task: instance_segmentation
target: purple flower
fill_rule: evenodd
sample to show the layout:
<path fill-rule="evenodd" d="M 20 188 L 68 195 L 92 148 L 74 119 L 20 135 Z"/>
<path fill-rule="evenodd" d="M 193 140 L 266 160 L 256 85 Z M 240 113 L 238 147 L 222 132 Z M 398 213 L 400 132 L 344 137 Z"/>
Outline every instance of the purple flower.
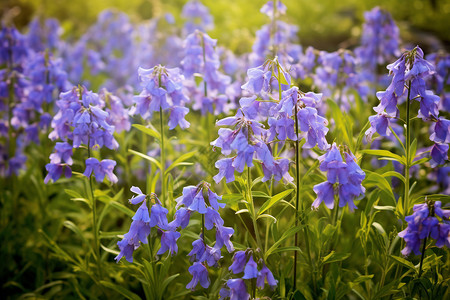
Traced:
<path fill-rule="evenodd" d="M 208 276 L 208 272 L 206 268 L 202 263 L 198 262 L 194 262 L 194 263 L 188 270 L 193 276 L 193 277 L 192 281 L 185 287 L 188 289 L 194 290 L 198 283 L 204 288 L 208 288 L 210 284 L 210 281 Z"/>
<path fill-rule="evenodd" d="M 193 202 L 196 195 L 199 193 L 200 189 L 196 186 L 188 186 L 183 188 L 182 196 L 178 198 L 175 200 L 177 203 L 176 207 L 178 208 L 179 206 L 183 205 L 187 208 L 192 205 Z"/>
<path fill-rule="evenodd" d="M 123 239 L 116 244 L 119 246 L 120 252 L 115 258 L 115 259 L 118 263 L 124 255 L 126 259 L 126 260 L 131 263 L 133 262 L 133 253 L 139 246 L 139 242 L 135 243 L 130 243 L 127 239 Z"/>
<path fill-rule="evenodd" d="M 434 204 L 434 210 L 435 214 L 441 218 L 442 219 L 447 219 L 447 221 L 450 217 L 450 210 L 444 210 L 441 208 L 442 204 L 441 201 L 436 201 Z"/>
<path fill-rule="evenodd" d="M 191 210 L 181 207 L 175 213 L 174 220 L 168 224 L 169 228 L 169 229 L 174 231 L 179 227 L 182 229 L 186 228 L 189 223 L 190 218 Z"/>
<path fill-rule="evenodd" d="M 432 234 L 432 238 L 436 239 L 436 246 L 440 248 L 444 246 L 445 246 L 450 249 L 450 241 L 449 237 L 450 233 L 450 224 L 444 223 L 440 223 L 436 229 L 433 235 L 433 232 Z"/>
<path fill-rule="evenodd" d="M 181 14 L 183 18 L 187 19 L 185 26 L 187 33 L 191 33 L 197 30 L 206 31 L 212 29 L 214 26 L 213 18 L 209 12 L 209 9 L 205 6 L 198 0 L 191 0 L 186 3 L 183 7 Z"/>
<path fill-rule="evenodd" d="M 245 283 L 244 280 L 239 278 L 240 279 L 230 279 L 227 281 L 227 285 L 230 289 L 230 300 L 247 300 L 251 297 L 250 296 L 247 291 L 247 288 Z"/>
<path fill-rule="evenodd" d="M 442 221 L 447 222 L 450 215 L 450 211 L 445 211 L 441 209 L 441 202 L 437 201 L 433 203 L 432 201 L 427 201 L 427 203 L 414 205 L 413 210 L 413 214 L 404 218 L 408 225 L 406 229 L 399 233 L 398 235 L 404 239 L 406 244 L 405 248 L 402 250 L 402 254 L 406 256 L 413 252 L 417 255 L 420 254 L 420 247 L 422 240 L 430 236 L 432 238 L 437 240 L 436 246 L 441 247 L 450 244 L 448 240 L 448 223 L 442 223 L 434 216 L 436 215 L 440 217 Z"/>
<path fill-rule="evenodd" d="M 225 245 L 229 253 L 233 252 L 234 248 L 232 243 L 230 239 L 234 232 L 234 229 L 229 227 L 221 226 L 217 226 L 216 224 L 216 245 L 219 249 L 223 246 Z"/>
<path fill-rule="evenodd" d="M 265 4 L 263 6 L 260 10 L 260 12 L 265 14 L 271 18 L 272 19 L 279 16 L 280 15 L 282 15 L 286 13 L 287 8 L 281 1 L 277 0 L 275 0 L 276 6 L 276 10 L 274 7 L 274 1 L 269 1 Z"/>
<path fill-rule="evenodd" d="M 222 179 L 224 177 L 226 178 L 226 182 L 228 183 L 234 181 L 235 179 L 234 173 L 233 160 L 232 158 L 225 158 L 220 160 L 219 160 L 215 163 L 215 167 L 219 169 L 219 173 L 213 177 L 216 183 L 219 183 Z"/>
<path fill-rule="evenodd" d="M 139 187 L 133 186 L 129 189 L 134 193 L 138 195 L 132 197 L 129 201 L 132 204 L 137 204 L 145 200 L 146 196 L 147 195 L 143 194 Z"/>
<path fill-rule="evenodd" d="M 159 65 L 149 69 L 139 68 L 138 73 L 143 89 L 139 95 L 134 97 L 134 101 L 136 104 L 136 113 L 141 115 L 143 119 L 148 119 L 152 117 L 152 113 L 155 112 L 170 110 L 169 123 L 169 128 L 174 129 L 178 124 L 183 129 L 189 127 L 189 123 L 184 118 L 190 109 L 183 106 L 190 101 L 183 92 L 183 83 L 184 77 L 178 68 L 169 69 Z"/>
<path fill-rule="evenodd" d="M 147 205 L 145 199 L 143 202 L 136 212 L 132 219 L 135 221 L 141 221 L 145 223 L 149 223 L 151 219 L 150 218 L 150 217 Z M 151 225 L 150 225 L 151 227 L 153 226 Z"/>
<path fill-rule="evenodd" d="M 317 195 L 317 199 L 313 202 L 312 207 L 313 208 L 317 209 L 322 202 L 324 202 L 326 206 L 330 209 L 333 209 L 334 205 L 334 191 L 333 184 L 329 182 L 324 182 L 314 186 L 313 190 Z"/>
<path fill-rule="evenodd" d="M 433 119 L 437 119 L 439 114 L 439 112 L 438 105 L 440 101 L 440 97 L 435 95 L 430 91 L 426 91 L 425 95 L 422 95 L 422 99 L 420 101 L 420 108 L 418 113 L 418 117 L 422 118 L 422 120 L 427 121 Z"/>
<path fill-rule="evenodd" d="M 218 266 L 218 262 L 222 256 L 221 257 L 221 252 L 220 248 L 216 246 L 212 247 L 211 247 L 207 245 L 206 244 L 205 251 L 202 258 L 201 259 L 202 262 L 205 261 L 207 262 L 208 266 Z"/>
<path fill-rule="evenodd" d="M 368 70 L 369 73 L 373 73 L 376 69 L 377 65 L 383 64 L 389 61 L 394 57 L 399 56 L 399 43 L 400 41 L 399 30 L 391 16 L 390 13 L 378 7 L 376 7 L 371 10 L 364 13 L 365 23 L 364 22 L 361 38 L 361 46 L 354 50 L 355 51 L 364 68 Z"/>
<path fill-rule="evenodd" d="M 149 223 L 151 227 L 157 226 L 162 229 L 166 230 L 169 229 L 167 218 L 167 216 L 168 210 L 160 205 L 159 203 L 155 203 L 151 208 L 151 217 Z"/>
<path fill-rule="evenodd" d="M 257 281 L 256 283 L 257 287 L 262 288 L 260 289 L 264 288 L 265 281 L 267 280 L 267 283 L 273 288 L 277 286 L 278 282 L 278 281 L 274 279 L 274 277 L 272 273 L 263 262 L 263 266 L 262 268 L 258 273 Z"/>
<path fill-rule="evenodd" d="M 205 226 L 207 230 L 211 230 L 214 226 L 223 226 L 224 224 L 224 222 L 220 215 L 217 211 L 210 207 L 209 207 L 205 210 L 207 210 L 205 214 Z"/>
<path fill-rule="evenodd" d="M 433 168 L 439 165 L 441 165 L 445 163 L 448 159 L 448 155 L 449 145 L 447 144 L 443 144 L 435 143 L 431 149 L 431 157 L 430 164 Z"/>
<path fill-rule="evenodd" d="M 250 257 L 245 267 L 244 272 L 244 276 L 241 278 L 246 279 L 248 279 L 257 278 L 258 274 L 258 272 L 257 265 L 253 258 L 253 255 L 250 255 Z"/>
<path fill-rule="evenodd" d="M 207 211 L 205 201 L 203 197 L 203 194 L 201 188 L 194 197 L 191 204 L 190 204 L 188 208 L 191 210 L 199 212 L 201 214 L 205 214 Z"/>
<path fill-rule="evenodd" d="M 244 251 L 236 251 L 233 257 L 231 267 L 230 265 L 229 270 L 236 274 L 243 272 L 244 270 L 247 259 L 246 252 Z"/>
<path fill-rule="evenodd" d="M 390 123 L 390 119 L 388 115 L 384 112 L 379 113 L 379 114 L 372 116 L 369 117 L 369 121 L 371 126 L 365 133 L 366 136 L 368 140 L 371 140 L 374 133 L 376 132 L 382 136 L 386 136 L 384 137 L 390 136 L 390 131 L 389 127 L 391 126 Z"/>
<path fill-rule="evenodd" d="M 174 231 L 164 231 L 161 237 L 161 247 L 157 253 L 159 255 L 160 255 L 164 253 L 168 250 L 171 255 L 178 252 L 178 247 L 176 243 L 177 239 L 182 235 L 178 232 Z"/>
<path fill-rule="evenodd" d="M 450 142 L 450 121 L 441 117 L 434 123 L 434 127 L 432 127 L 433 132 L 430 137 L 430 140 L 436 143 L 444 143 L 449 144 Z"/>
<path fill-rule="evenodd" d="M 46 169 L 48 172 L 44 180 L 44 183 L 48 183 L 50 179 L 52 179 L 54 183 L 55 182 L 60 178 L 64 170 L 64 175 L 66 178 L 70 178 L 72 174 L 72 172 L 71 168 L 67 165 L 56 163 L 58 164 L 50 163 L 46 165 Z"/>
<path fill-rule="evenodd" d="M 50 155 L 50 159 L 51 163 L 56 164 L 64 162 L 68 165 L 72 165 L 73 163 L 72 157 L 73 153 L 72 149 L 74 148 L 68 143 L 66 142 L 57 142 L 55 146 L 55 148 L 56 152 L 51 154 Z"/>
<path fill-rule="evenodd" d="M 181 129 L 185 129 L 189 127 L 190 125 L 191 124 L 184 119 L 187 114 L 189 111 L 189 109 L 185 107 L 175 106 L 173 106 L 171 110 L 171 111 L 169 119 L 169 128 L 170 130 L 174 129 L 177 125 L 179 125 Z"/>
<path fill-rule="evenodd" d="M 116 162 L 112 160 L 108 159 L 105 159 L 100 162 L 95 158 L 90 158 L 86 159 L 86 169 L 83 175 L 87 177 L 90 177 L 92 172 L 94 172 L 95 177 L 98 182 L 103 182 L 103 180 L 105 176 L 106 175 L 111 183 L 117 183 L 118 179 L 115 174 L 112 173 L 116 164 Z"/>
<path fill-rule="evenodd" d="M 247 72 L 248 79 L 249 81 L 243 85 L 242 84 L 242 89 L 246 90 L 251 93 L 254 94 L 258 94 L 262 92 L 267 92 L 269 89 L 269 81 L 272 75 L 272 73 L 269 69 L 267 72 L 263 66 L 259 66 L 259 67 L 249 69 Z"/>
<path fill-rule="evenodd" d="M 148 242 L 147 238 L 150 233 L 151 229 L 151 228 L 147 222 L 142 221 L 142 219 L 148 220 L 149 220 L 148 215 L 148 209 L 146 213 L 146 208 L 142 205 L 141 205 L 139 214 L 143 213 L 142 214 L 142 218 L 141 220 L 135 220 L 131 223 L 129 232 L 124 235 L 124 238 L 130 241 L 130 242 L 139 244 L 139 241 L 145 244 L 149 243 Z M 147 213 L 147 215 L 143 214 Z"/>
<path fill-rule="evenodd" d="M 213 192 L 208 188 L 208 197 L 209 203 L 214 210 L 218 211 L 220 209 L 218 208 L 223 208 L 225 207 L 225 203 L 220 203 L 217 201 L 222 199 L 222 196 L 218 196 L 217 194 Z"/>
<path fill-rule="evenodd" d="M 187 255 L 191 257 L 191 261 L 200 261 L 201 263 L 201 258 L 202 258 L 205 252 L 206 246 L 202 238 L 195 240 L 192 244 L 193 247 L 189 254 Z"/>

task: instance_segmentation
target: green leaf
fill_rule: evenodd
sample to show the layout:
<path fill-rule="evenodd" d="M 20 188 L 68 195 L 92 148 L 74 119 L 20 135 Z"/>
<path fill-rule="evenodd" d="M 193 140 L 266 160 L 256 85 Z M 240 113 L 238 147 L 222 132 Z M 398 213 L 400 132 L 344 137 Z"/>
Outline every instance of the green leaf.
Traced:
<path fill-rule="evenodd" d="M 417 273 L 417 271 L 414 265 L 409 261 L 401 257 L 396 256 L 392 255 L 389 256 L 396 261 L 399 264 L 406 267 L 411 270 Z"/>
<path fill-rule="evenodd" d="M 410 156 L 411 162 L 410 162 L 411 164 L 416 155 L 417 149 L 417 139 L 415 138 L 411 144 L 410 149 Z"/>
<path fill-rule="evenodd" d="M 198 86 L 204 81 L 203 79 L 203 75 L 199 73 L 194 73 L 193 76 L 194 74 L 194 79 L 197 86 Z"/>
<path fill-rule="evenodd" d="M 421 159 L 420 159 L 416 161 L 412 162 L 411 166 L 423 164 L 422 163 L 428 162 L 431 158 L 429 157 L 426 157 Z"/>
<path fill-rule="evenodd" d="M 281 73 L 281 79 L 280 77 L 281 81 L 281 84 L 285 85 L 289 85 L 289 83 L 285 76 L 284 72 L 283 71 L 279 72 Z"/>
<path fill-rule="evenodd" d="M 348 258 L 351 254 L 352 253 L 337 253 L 334 251 L 331 252 L 331 253 L 326 256 L 322 259 L 322 264 L 325 264 L 335 262 L 342 261 Z"/>
<path fill-rule="evenodd" d="M 112 289 L 120 294 L 126 298 L 132 300 L 141 300 L 141 298 L 136 294 L 128 290 L 117 284 L 114 284 L 110 282 L 104 281 L 100 281 L 101 284 L 106 287 Z"/>
<path fill-rule="evenodd" d="M 159 140 L 161 139 L 161 137 L 160 133 L 153 128 L 149 128 L 145 126 L 138 124 L 133 124 L 132 126 L 144 133 L 155 138 Z"/>
<path fill-rule="evenodd" d="M 247 209 L 242 209 L 238 211 L 234 214 L 240 214 L 245 212 L 249 212 L 249 210 Z"/>
<path fill-rule="evenodd" d="M 80 229 L 72 222 L 68 220 L 67 220 L 65 221 L 64 221 L 63 225 L 67 228 L 74 232 L 82 241 L 84 243 L 87 245 L 90 245 L 87 241 Z"/>
<path fill-rule="evenodd" d="M 275 224 L 277 221 L 277 219 L 273 216 L 269 214 L 262 214 L 261 216 L 260 214 L 257 218 L 257 219 L 264 218 L 271 218 L 274 222 Z"/>
<path fill-rule="evenodd" d="M 362 150 L 359 152 L 371 155 L 382 156 L 383 156 L 382 160 L 383 159 L 387 159 L 385 158 L 384 157 L 388 157 L 403 164 L 404 165 L 406 165 L 406 160 L 404 156 L 401 156 L 393 153 L 387 150 L 383 150 L 365 149 L 367 150 Z"/>
<path fill-rule="evenodd" d="M 260 191 L 252 191 L 252 196 L 255 198 L 270 198 L 270 197 L 267 193 Z"/>
<path fill-rule="evenodd" d="M 162 284 L 161 291 L 164 292 L 167 287 L 175 278 L 179 276 L 179 273 L 175 274 L 165 279 Z"/>
<path fill-rule="evenodd" d="M 112 254 L 117 256 L 120 252 L 116 250 L 111 249 L 107 247 L 100 243 L 100 247 L 105 251 Z"/>
<path fill-rule="evenodd" d="M 180 165 L 185 161 L 189 159 L 197 153 L 197 151 L 191 151 L 193 152 L 189 152 L 182 155 L 171 164 L 165 171 L 165 176 L 169 172 L 174 168 Z"/>
<path fill-rule="evenodd" d="M 368 170 L 364 170 L 366 174 L 366 177 L 363 183 L 366 187 L 374 187 L 378 189 L 380 189 L 386 193 L 389 197 L 387 200 L 389 200 L 389 204 L 392 206 L 396 206 L 397 205 L 396 200 L 391 187 L 388 181 L 381 175 L 377 173 Z"/>
<path fill-rule="evenodd" d="M 107 232 L 99 231 L 99 237 L 100 239 L 104 239 L 108 238 L 108 239 L 112 238 L 116 238 L 120 235 L 122 235 L 125 233 L 122 231 Z"/>
<path fill-rule="evenodd" d="M 219 202 L 225 203 L 229 205 L 236 203 L 243 199 L 243 198 L 242 194 L 234 193 L 232 194 L 227 194 L 223 195 L 221 200 Z"/>
<path fill-rule="evenodd" d="M 272 254 L 283 252 L 287 252 L 296 251 L 302 252 L 300 248 L 298 247 L 292 246 L 288 246 L 286 247 L 282 247 L 278 248 L 273 251 L 272 250 Z"/>
<path fill-rule="evenodd" d="M 270 200 L 265 202 L 261 207 L 258 212 L 257 215 L 261 215 L 262 214 L 273 206 L 279 201 L 281 200 L 288 195 L 294 190 L 292 189 L 288 189 L 290 190 L 286 190 L 272 197 Z"/>
<path fill-rule="evenodd" d="M 293 227 L 284 232 L 280 239 L 275 242 L 266 252 L 264 255 L 266 260 L 274 251 L 275 251 L 282 242 L 296 233 L 302 229 L 302 227 L 298 226 L 297 227 Z"/>
<path fill-rule="evenodd" d="M 373 278 L 375 276 L 372 274 L 370 275 L 361 275 L 356 278 L 353 282 L 354 283 L 360 283 L 366 281 L 367 281 Z"/>
<path fill-rule="evenodd" d="M 399 179 L 404 183 L 405 183 L 405 177 L 401 174 L 395 171 L 388 171 L 386 172 L 381 176 L 385 177 L 389 177 L 393 176 Z"/>
<path fill-rule="evenodd" d="M 120 203 L 115 201 L 112 201 L 108 203 L 113 207 L 121 211 L 130 217 L 133 217 L 135 214 L 135 212 L 127 207 Z"/>
<path fill-rule="evenodd" d="M 375 206 L 372 208 L 379 210 L 389 211 L 393 211 L 393 212 L 395 211 L 395 207 L 393 206 Z"/>
<path fill-rule="evenodd" d="M 64 192 L 70 196 L 74 198 L 80 198 L 84 199 L 82 195 L 77 192 L 73 190 L 68 189 L 64 189 Z"/>
<path fill-rule="evenodd" d="M 154 158 L 139 152 L 131 149 L 128 149 L 129 152 L 133 154 L 141 157 L 153 163 L 157 166 L 157 168 L 161 169 L 161 165 L 159 161 L 158 161 Z"/>

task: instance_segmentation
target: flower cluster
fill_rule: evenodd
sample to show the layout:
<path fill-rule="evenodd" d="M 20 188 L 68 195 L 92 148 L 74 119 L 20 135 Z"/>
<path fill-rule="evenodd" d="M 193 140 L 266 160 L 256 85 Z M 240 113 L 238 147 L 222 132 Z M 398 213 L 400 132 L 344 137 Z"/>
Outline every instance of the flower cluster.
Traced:
<path fill-rule="evenodd" d="M 224 158 L 217 161 L 215 165 L 219 172 L 214 178 L 217 184 L 225 176 L 227 183 L 234 181 L 234 170 L 242 174 L 246 164 L 249 168 L 253 166 L 253 157 L 259 158 L 268 169 L 274 167 L 274 160 L 270 151 L 266 144 L 261 140 L 266 131 L 262 124 L 249 118 L 239 109 L 234 117 L 228 117 L 216 122 L 217 126 L 235 126 L 234 130 L 227 128 L 219 128 L 219 137 L 210 144 L 221 149 L 222 154 L 229 155 L 233 152 L 237 152 L 235 156 L 230 158 Z"/>
<path fill-rule="evenodd" d="M 423 52 L 418 46 L 412 50 L 404 52 L 400 58 L 395 62 L 387 67 L 393 75 L 392 81 L 386 91 L 378 92 L 377 96 L 380 100 L 380 104 L 374 108 L 378 115 L 369 117 L 371 127 L 365 132 L 369 140 L 375 132 L 383 136 L 389 135 L 390 131 L 389 127 L 391 118 L 397 118 L 399 114 L 397 104 L 400 98 L 408 91 L 408 98 L 406 101 L 416 100 L 420 102 L 420 108 L 418 112 L 418 117 L 425 121 L 431 121 L 434 123 L 431 127 L 432 133 L 429 139 L 435 143 L 431 152 L 431 161 L 432 167 L 443 163 L 448 159 L 447 154 L 449 148 L 450 138 L 450 121 L 440 116 L 438 107 L 440 99 L 439 96 L 434 95 L 432 91 L 426 89 L 425 78 L 434 73 L 434 66 L 423 58 Z"/>
<path fill-rule="evenodd" d="M 136 194 L 128 201 L 132 204 L 138 204 L 142 202 L 132 219 L 130 229 L 117 244 L 121 252 L 114 258 L 118 263 L 121 258 L 125 256 L 126 260 L 133 263 L 133 252 L 140 247 L 140 243 L 148 244 L 148 239 L 147 238 L 151 231 L 151 228 L 155 227 L 162 231 L 161 242 L 161 246 L 157 254 L 159 255 L 164 254 L 168 249 L 171 255 L 178 252 L 178 248 L 176 242 L 181 234 L 178 232 L 172 229 L 168 222 L 167 217 L 168 210 L 162 206 L 160 201 L 153 192 L 150 196 L 143 194 L 139 187 L 132 186 L 131 191 Z M 151 208 L 150 214 L 147 204 L 147 200 L 154 203 Z"/>
<path fill-rule="evenodd" d="M 25 166 L 26 156 L 22 154 L 31 142 L 39 144 L 39 132 L 46 133 L 50 125 L 51 117 L 51 107 L 55 94 L 66 90 L 69 86 L 66 73 L 62 68 L 61 61 L 57 59 L 49 52 L 36 52 L 27 44 L 28 40 L 15 29 L 10 27 L 4 27 L 0 33 L 2 42 L 0 46 L 0 66 L 6 68 L 0 70 L 0 106 L 5 113 L 0 115 L 0 137 L 4 135 L 7 139 L 7 147 L 0 147 L 0 165 L 1 173 L 9 175 L 16 173 Z M 6 162 L 2 163 L 4 158 Z"/>
<path fill-rule="evenodd" d="M 60 37 L 63 31 L 57 19 L 51 18 L 47 19 L 43 22 L 36 17 L 30 22 L 29 27 L 29 31 L 27 35 L 27 45 L 36 52 L 41 52 L 47 49 L 54 50 L 58 48 L 60 43 Z"/>
<path fill-rule="evenodd" d="M 187 34 L 190 34 L 197 30 L 205 32 L 214 28 L 213 16 L 209 13 L 209 9 L 205 6 L 198 0 L 189 0 L 183 7 L 181 16 L 186 19 L 185 26 L 185 30 Z"/>
<path fill-rule="evenodd" d="M 110 149 L 118 149 L 118 144 L 113 135 L 115 127 L 108 122 L 109 114 L 103 110 L 105 104 L 99 95 L 88 90 L 84 87 L 74 87 L 70 90 L 60 94 L 60 98 L 56 103 L 60 110 L 54 117 L 51 124 L 53 131 L 48 135 L 51 140 L 62 139 L 65 143 L 57 143 L 56 153 L 50 155 L 51 162 L 46 167 L 48 174 L 45 180 L 47 183 L 52 178 L 54 182 L 59 178 L 62 173 L 63 168 L 67 168 L 65 174 L 69 174 L 68 167 L 72 164 L 72 160 L 69 154 L 73 154 L 70 148 L 88 147 L 90 153 L 91 148 L 104 146 Z M 111 183 L 115 183 L 118 179 L 112 172 L 116 163 L 108 159 L 100 161 L 93 157 L 89 157 L 86 161 L 86 169 L 83 175 L 88 176 L 93 172 L 97 181 L 102 182 L 106 174 Z"/>
<path fill-rule="evenodd" d="M 319 157 L 320 165 L 320 171 L 327 171 L 327 181 L 314 186 L 313 190 L 317 195 L 317 199 L 313 202 L 312 207 L 317 209 L 322 202 L 330 209 L 334 209 L 334 201 L 335 195 L 339 195 L 339 207 L 343 207 L 348 204 L 350 211 L 357 208 L 353 201 L 364 196 L 365 189 L 361 184 L 365 177 L 365 173 L 361 169 L 356 162 L 355 156 L 349 151 L 345 152 L 345 161 L 344 163 L 340 150 L 334 143 L 331 148 L 323 155 Z"/>
<path fill-rule="evenodd" d="M 364 72 L 373 80 L 376 71 L 377 65 L 381 65 L 391 60 L 399 55 L 399 30 L 392 18 L 389 12 L 383 10 L 378 7 L 376 7 L 369 11 L 364 13 L 365 21 L 362 31 L 364 33 L 361 37 L 361 46 L 354 50 L 359 60 Z"/>
<path fill-rule="evenodd" d="M 304 93 L 295 86 L 283 92 L 281 101 L 271 110 L 272 117 L 269 118 L 270 133 L 269 141 L 275 140 L 275 136 L 279 140 L 286 140 L 286 137 L 294 141 L 298 139 L 294 131 L 294 125 L 295 121 L 291 117 L 297 118 L 299 126 L 301 132 L 300 139 L 305 138 L 306 141 L 303 147 L 309 149 L 317 145 L 322 150 L 328 149 L 329 145 L 326 139 L 328 121 L 323 117 L 318 114 L 317 108 L 322 98 L 322 94 L 317 94 L 312 92 Z"/>
<path fill-rule="evenodd" d="M 263 64 L 266 60 L 268 56 L 278 56 L 283 63 L 284 64 L 294 64 L 296 59 L 302 51 L 302 47 L 295 43 L 297 39 L 298 27 L 279 20 L 280 16 L 285 14 L 287 9 L 285 5 L 280 0 L 270 0 L 259 10 L 270 18 L 270 23 L 265 25 L 259 30 L 256 33 L 256 38 L 252 48 L 252 52 L 249 56 L 250 66 L 253 67 Z"/>
<path fill-rule="evenodd" d="M 185 120 L 185 117 L 190 110 L 184 106 L 188 99 L 183 92 L 183 83 L 184 77 L 178 68 L 169 69 L 159 65 L 149 69 L 139 68 L 139 76 L 143 89 L 141 93 L 133 98 L 136 105 L 135 113 L 139 114 L 144 119 L 148 119 L 152 117 L 153 112 L 166 111 L 170 112 L 168 125 L 170 130 L 174 129 L 176 126 L 180 126 L 180 128 L 185 129 L 189 127 L 190 123 Z"/>
<path fill-rule="evenodd" d="M 182 196 L 176 199 L 178 209 L 175 215 L 175 220 L 171 223 L 173 227 L 186 227 L 189 220 L 189 216 L 195 211 L 202 215 L 202 233 L 199 239 L 195 240 L 192 244 L 193 248 L 188 255 L 193 263 L 189 270 L 194 279 L 185 287 L 193 291 L 199 282 L 203 288 L 207 288 L 210 284 L 207 267 L 217 267 L 221 257 L 221 249 L 224 245 L 230 253 L 234 251 L 234 247 L 230 239 L 234 232 L 232 228 L 224 226 L 224 222 L 219 213 L 219 208 L 225 207 L 225 204 L 218 202 L 222 197 L 212 192 L 208 183 L 203 182 L 196 186 L 190 186 L 184 187 Z M 216 241 L 213 248 L 206 243 L 205 230 L 210 230 L 215 228 L 216 232 Z M 208 202 L 205 201 L 204 194 L 207 196 Z"/>
<path fill-rule="evenodd" d="M 220 290 L 220 299 L 224 299 L 229 298 L 233 300 L 241 299 L 246 300 L 250 298 L 250 296 L 247 290 L 246 280 L 256 280 L 256 287 L 263 289 L 266 282 L 272 289 L 276 287 L 278 283 L 270 270 L 265 264 L 263 260 L 259 259 L 256 263 L 253 256 L 258 254 L 250 248 L 246 250 L 238 251 L 234 254 L 231 265 L 229 269 L 232 273 L 236 275 L 244 273 L 244 275 L 240 278 L 235 278 L 227 280 L 225 287 Z"/>
<path fill-rule="evenodd" d="M 230 77 L 220 72 L 220 64 L 219 56 L 215 49 L 218 40 L 211 39 L 206 33 L 197 30 L 186 37 L 184 42 L 185 56 L 181 63 L 183 67 L 183 71 L 186 78 L 191 79 L 190 99 L 194 99 L 193 109 L 201 110 L 203 115 L 207 112 L 217 115 L 225 111 L 227 106 L 229 106 L 229 97 L 225 95 L 226 90 L 231 81 Z M 194 76 L 201 76 L 203 80 L 203 85 L 199 89 L 194 80 Z M 197 92 L 200 90 L 204 92 Z"/>
<path fill-rule="evenodd" d="M 345 110 L 348 110 L 354 101 L 354 96 L 352 91 L 357 91 L 359 96 L 363 99 L 366 99 L 369 91 L 364 79 L 359 73 L 357 69 L 357 62 L 352 52 L 341 49 L 337 51 L 329 53 L 330 52 L 320 51 L 318 58 L 318 65 L 313 76 L 314 80 L 314 85 L 318 87 L 323 92 L 325 97 L 330 97 L 335 98 L 339 106 Z"/>
<path fill-rule="evenodd" d="M 450 248 L 450 239 L 449 241 L 450 227 L 449 219 L 450 217 L 450 210 L 445 210 L 441 208 L 441 201 L 432 202 L 427 200 L 426 203 L 414 205 L 413 209 L 414 213 L 411 215 L 406 217 L 405 219 L 408 224 L 407 228 L 398 234 L 402 238 L 405 240 L 406 244 L 405 248 L 400 252 L 407 257 L 412 251 L 416 255 L 420 254 L 420 247 L 422 240 L 423 240 L 429 237 L 436 240 L 436 246 L 441 247 L 445 246 Z"/>

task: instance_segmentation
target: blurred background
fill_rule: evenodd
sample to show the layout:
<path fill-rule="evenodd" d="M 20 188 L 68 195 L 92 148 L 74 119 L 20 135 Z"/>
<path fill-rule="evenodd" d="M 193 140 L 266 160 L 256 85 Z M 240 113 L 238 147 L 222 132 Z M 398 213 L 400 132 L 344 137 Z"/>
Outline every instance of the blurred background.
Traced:
<path fill-rule="evenodd" d="M 399 27 L 404 44 L 420 44 L 427 49 L 444 48 L 449 52 L 450 44 L 450 0 L 349 0 L 321 0 L 317 1 L 303 0 L 284 0 L 283 3 L 288 7 L 287 14 L 282 19 L 289 23 L 298 25 L 300 29 L 298 35 L 301 44 L 323 50 L 333 51 L 340 47 L 350 48 L 358 43 L 364 18 L 363 12 L 377 6 L 389 11 Z M 36 16 L 58 18 L 64 29 L 64 36 L 80 36 L 96 21 L 98 13 L 107 8 L 114 8 L 128 14 L 132 22 L 138 23 L 170 12 L 178 23 L 182 23 L 181 10 L 187 0 L 79 0 L 75 1 L 59 0 L 1 0 L 0 11 L 3 22 L 14 25 L 21 30 Z M 201 0 L 207 6 L 214 18 L 215 28 L 208 33 L 214 38 L 219 39 L 219 44 L 225 45 L 236 53 L 250 52 L 256 31 L 268 21 L 267 17 L 258 11 L 267 0 Z"/>

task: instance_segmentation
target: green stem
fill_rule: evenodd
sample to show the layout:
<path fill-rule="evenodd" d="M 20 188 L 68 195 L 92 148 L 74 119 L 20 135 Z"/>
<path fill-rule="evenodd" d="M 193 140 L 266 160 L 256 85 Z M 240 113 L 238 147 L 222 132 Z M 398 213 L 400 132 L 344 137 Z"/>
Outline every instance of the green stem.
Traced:
<path fill-rule="evenodd" d="M 256 219 L 256 213 L 252 196 L 251 189 L 252 182 L 251 173 L 250 167 L 247 167 L 247 173 L 248 193 L 248 198 L 251 205 L 250 208 L 251 208 L 252 224 L 253 222 L 254 231 L 256 238 L 258 248 L 260 248 L 262 252 L 264 250 L 263 249 L 259 232 Z"/>
<path fill-rule="evenodd" d="M 410 137 L 411 133 L 410 126 L 410 99 L 411 81 L 409 81 L 408 84 L 408 91 L 406 111 L 406 151 L 405 179 L 404 200 L 404 211 L 405 217 L 408 213 L 409 209 L 409 199 L 410 165 L 411 161 L 410 154 Z"/>
<path fill-rule="evenodd" d="M 160 146 L 161 152 L 160 156 L 161 160 L 161 199 L 163 204 L 168 208 L 169 208 L 169 203 L 166 203 L 166 199 L 165 194 L 166 194 L 165 177 L 165 150 L 164 135 L 163 114 L 162 107 L 160 107 L 160 133 L 161 137 L 160 142 Z"/>
<path fill-rule="evenodd" d="M 97 229 L 98 225 L 97 211 L 96 204 L 96 200 L 93 189 L 93 179 L 92 174 L 91 174 L 88 181 L 89 183 L 89 187 L 92 206 L 93 225 L 94 243 L 94 249 L 95 257 L 97 264 L 100 279 L 101 278 L 103 277 L 101 264 L 100 253 L 99 237 L 98 235 L 99 233 Z M 88 154 L 88 158 L 91 158 L 90 142 L 90 138 L 88 138 L 88 143 L 87 148 Z"/>
<path fill-rule="evenodd" d="M 294 117 L 295 121 L 295 130 L 297 138 L 295 142 L 295 152 L 296 174 L 296 202 L 295 209 L 296 207 L 295 222 L 295 227 L 299 226 L 298 225 L 300 198 L 301 177 L 300 166 L 300 148 L 298 136 L 299 136 L 299 127 L 297 113 L 298 115 L 298 105 L 299 104 L 295 103 L 295 113 Z M 307 226 L 304 227 L 305 244 L 307 252 L 309 262 L 313 278 L 314 292 L 316 292 L 315 272 L 312 261 L 310 248 L 309 241 L 309 236 Z M 294 291 L 296 290 L 297 268 L 297 264 L 298 254 L 296 250 L 294 253 L 294 266 L 293 283 L 293 287 Z M 294 247 L 298 247 L 298 231 L 295 235 Z M 304 213 L 304 209 L 302 205 L 302 213 Z"/>
<path fill-rule="evenodd" d="M 333 220 L 333 225 L 336 226 L 337 224 L 338 214 L 339 212 L 338 199 L 335 195 L 335 210 Z"/>
<path fill-rule="evenodd" d="M 202 214 L 202 239 L 204 244 L 206 245 L 205 236 L 205 214 Z"/>
<path fill-rule="evenodd" d="M 426 248 L 427 238 L 428 238 L 427 236 L 424 240 L 423 244 L 421 257 L 420 262 L 419 272 L 418 277 L 419 278 L 421 277 L 422 273 L 423 269 L 422 271 L 424 257 Z"/>

